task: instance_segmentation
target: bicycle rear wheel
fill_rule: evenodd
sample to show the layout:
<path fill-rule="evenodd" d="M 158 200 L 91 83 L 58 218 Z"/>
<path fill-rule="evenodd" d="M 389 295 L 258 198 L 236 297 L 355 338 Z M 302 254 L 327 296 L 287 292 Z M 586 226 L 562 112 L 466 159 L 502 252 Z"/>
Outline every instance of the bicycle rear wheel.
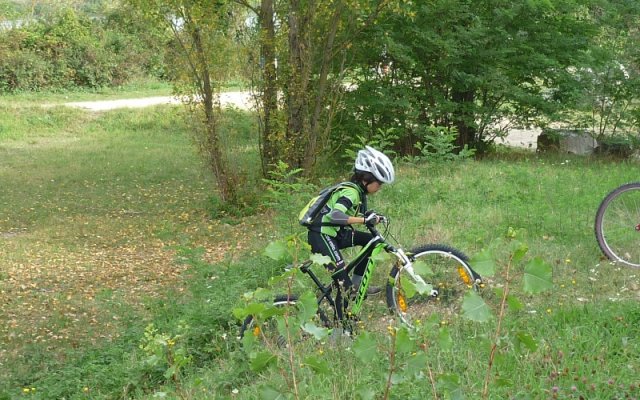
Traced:
<path fill-rule="evenodd" d="M 597 211 L 595 225 L 595 234 L 599 245 L 602 251 L 610 260 L 634 267 L 640 267 L 640 182 L 624 184 L 611 192 L 604 198 Z"/>
<path fill-rule="evenodd" d="M 242 338 L 247 334 L 251 334 L 265 344 L 271 343 L 281 347 L 285 347 L 287 343 L 287 338 L 282 335 L 278 328 L 278 320 L 276 317 L 284 314 L 284 310 L 279 310 L 280 308 L 296 306 L 298 300 L 298 296 L 277 295 L 272 304 L 273 309 L 265 314 L 271 315 L 259 323 L 253 315 L 247 316 L 243 322 L 238 336 Z M 330 329 L 339 327 L 342 313 L 337 310 L 333 300 L 319 294 L 318 299 L 318 309 L 313 321 L 317 326 Z"/>
<path fill-rule="evenodd" d="M 432 290 L 422 294 L 418 293 L 412 283 L 414 279 L 401 267 L 395 264 L 390 273 L 390 280 L 386 288 L 387 304 L 401 319 L 407 325 L 413 327 L 419 325 L 435 312 L 440 312 L 446 318 L 459 312 L 464 294 L 469 290 L 477 290 L 482 279 L 471 267 L 467 262 L 467 257 L 461 252 L 448 246 L 435 244 L 420 247 L 410 252 L 411 258 L 415 265 L 414 272 L 422 277 L 425 282 L 432 285 Z"/>
<path fill-rule="evenodd" d="M 278 347 L 285 347 L 287 343 L 287 338 L 280 334 L 278 328 L 276 315 L 282 315 L 282 310 L 274 310 L 271 317 L 265 318 L 265 321 L 258 321 L 252 314 L 246 317 L 240 329 L 239 337 L 242 338 L 247 334 L 251 334 L 257 339 L 266 344 L 272 344 Z M 295 306 L 297 300 L 297 296 L 278 295 L 274 300 L 272 306 L 276 309 L 287 307 Z"/>

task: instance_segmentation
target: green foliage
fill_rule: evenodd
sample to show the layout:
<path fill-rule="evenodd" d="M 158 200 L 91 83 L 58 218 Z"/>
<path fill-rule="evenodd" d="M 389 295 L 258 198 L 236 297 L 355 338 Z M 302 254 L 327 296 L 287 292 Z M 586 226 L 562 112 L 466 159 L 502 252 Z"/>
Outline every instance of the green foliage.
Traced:
<path fill-rule="evenodd" d="M 81 11 L 70 8 L 60 8 L 51 14 L 18 27 L 0 30 L 0 41 L 6 44 L 0 47 L 0 93 L 49 90 L 66 90 L 75 88 L 96 89 L 105 86 L 117 86 L 143 76 L 162 76 L 162 59 L 157 49 L 163 45 L 161 35 L 151 26 L 145 26 L 136 21 L 135 15 L 125 7 L 110 9 L 102 18 L 96 18 Z"/>
<path fill-rule="evenodd" d="M 630 158 L 640 150 L 640 135 L 636 134 L 613 134 L 609 135 L 603 136 L 598 140 L 598 146 L 595 150 L 597 154 L 618 159 L 626 159 Z"/>
<path fill-rule="evenodd" d="M 613 13 L 599 19 L 585 7 L 572 1 L 524 2 L 497 1 L 487 5 L 475 1 L 431 1 L 428 6 L 417 2 L 403 2 L 400 11 L 390 7 L 365 33 L 366 40 L 356 42 L 353 72 L 350 76 L 357 88 L 345 94 L 345 107 L 337 131 L 343 137 L 352 137 L 354 132 L 375 132 L 380 129 L 396 128 L 404 154 L 413 155 L 413 146 L 420 140 L 420 151 L 428 144 L 415 127 L 434 126 L 457 129 L 457 150 L 463 149 L 465 144 L 480 151 L 486 149 L 486 143 L 515 126 L 543 125 L 559 111 L 569 106 L 566 98 L 577 91 L 571 68 L 595 67 L 593 55 L 601 51 L 595 39 L 603 31 L 616 24 L 611 17 L 621 5 L 605 2 L 602 7 Z M 638 8 L 628 5 L 626 24 L 638 19 Z M 435 141 L 437 147 L 447 142 Z M 630 90 L 634 86 L 623 84 Z"/>
<path fill-rule="evenodd" d="M 355 160 L 358 151 L 362 149 L 366 146 L 371 146 L 384 153 L 391 158 L 396 158 L 396 151 L 394 150 L 394 146 L 397 142 L 399 138 L 395 128 L 391 128 L 385 129 L 379 128 L 375 134 L 364 136 L 366 135 L 357 134 L 352 138 L 345 152 L 345 157 L 348 162 L 351 163 Z"/>
<path fill-rule="evenodd" d="M 193 358 L 185 347 L 183 342 L 184 334 L 190 330 L 189 326 L 182 324 L 178 324 L 179 333 L 172 335 L 161 333 L 158 330 L 152 323 L 145 328 L 144 335 L 139 346 L 145 358 L 143 360 L 145 366 L 154 370 L 159 370 L 167 381 L 179 382 L 181 371 L 190 364 Z"/>
<path fill-rule="evenodd" d="M 417 136 L 419 137 L 418 141 L 413 145 L 418 151 L 418 155 L 407 157 L 413 162 L 428 161 L 433 162 L 452 161 L 461 160 L 474 157 L 475 149 L 469 149 L 466 144 L 460 151 L 456 152 L 457 147 L 455 143 L 458 136 L 456 128 L 449 129 L 438 127 L 427 127 L 429 128 L 420 129 Z"/>
<path fill-rule="evenodd" d="M 367 299 L 373 319 L 365 325 L 370 341 L 356 347 L 360 355 L 372 360 L 364 369 L 353 348 L 358 337 L 332 341 L 332 336 L 306 321 L 298 327 L 302 339 L 295 344 L 295 369 L 286 362 L 271 364 L 267 353 L 260 373 L 252 372 L 250 360 L 237 337 L 239 323 L 230 310 L 241 309 L 239 293 L 255 293 L 253 314 L 262 312 L 275 291 L 255 291 L 283 272 L 283 263 L 261 255 L 266 244 L 280 236 L 276 207 L 270 219 L 247 219 L 237 227 L 207 219 L 206 208 L 210 183 L 190 145 L 187 129 L 169 108 L 88 114 L 65 108 L 19 108 L 7 104 L 0 112 L 1 181 L 12 190 L 0 191 L 0 235 L 5 252 L 0 252 L 0 295 L 5 304 L 0 315 L 2 361 L 0 398 L 27 398 L 21 390 L 29 388 L 29 398 L 220 398 L 256 399 L 260 394 L 293 396 L 285 376 L 295 371 L 301 398 L 348 397 L 377 398 L 389 386 L 389 398 L 438 397 L 480 398 L 498 318 L 496 311 L 506 294 L 506 306 L 489 385 L 490 398 L 579 398 L 637 398 L 638 340 L 637 273 L 604 262 L 590 233 L 597 204 L 612 187 L 637 178 L 637 164 L 566 156 L 558 157 L 516 153 L 456 164 L 399 165 L 402 179 L 371 199 L 377 209 L 393 209 L 397 223 L 392 234 L 401 243 L 449 242 L 474 255 L 472 265 L 489 277 L 480 295 L 494 316 L 481 324 L 456 316 L 434 314 L 417 333 L 390 324 L 387 310 L 376 308 L 379 298 Z M 152 371 L 144 362 L 149 356 L 138 347 L 150 322 L 159 334 L 182 335 L 179 342 L 193 358 L 180 371 L 180 389 L 163 377 L 167 364 Z M 51 309 L 77 315 L 96 309 L 103 318 L 99 326 L 52 315 Z M 504 272 L 512 259 L 512 283 L 507 290 Z M 65 296 L 76 288 L 84 294 L 78 303 Z M 32 326 L 48 328 L 46 336 L 30 335 Z M 539 282 L 551 282 L 553 286 L 538 295 Z M 101 273 L 118 267 L 110 279 L 100 280 Z M 280 294 L 289 280 L 273 281 Z M 307 286 L 293 282 L 296 293 L 305 293 Z M 542 267 L 530 254 L 541 257 L 549 265 Z M 503 240 L 489 241 L 501 232 L 507 232 Z M 165 276 L 175 276 L 177 280 L 158 282 Z M 292 313 L 308 314 L 308 310 L 295 308 Z M 158 284 L 158 293 L 144 291 Z M 69 331 L 70 341 L 60 337 Z"/>

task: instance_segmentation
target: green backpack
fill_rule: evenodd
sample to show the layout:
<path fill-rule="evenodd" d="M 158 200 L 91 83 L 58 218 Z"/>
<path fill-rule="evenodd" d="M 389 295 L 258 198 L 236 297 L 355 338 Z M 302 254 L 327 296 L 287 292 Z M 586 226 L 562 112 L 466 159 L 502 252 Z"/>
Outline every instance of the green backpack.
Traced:
<path fill-rule="evenodd" d="M 299 223 L 306 227 L 312 226 L 318 216 L 336 190 L 349 187 L 357 189 L 358 187 L 354 182 L 343 182 L 323 189 L 317 196 L 313 197 L 303 209 L 299 212 Z"/>

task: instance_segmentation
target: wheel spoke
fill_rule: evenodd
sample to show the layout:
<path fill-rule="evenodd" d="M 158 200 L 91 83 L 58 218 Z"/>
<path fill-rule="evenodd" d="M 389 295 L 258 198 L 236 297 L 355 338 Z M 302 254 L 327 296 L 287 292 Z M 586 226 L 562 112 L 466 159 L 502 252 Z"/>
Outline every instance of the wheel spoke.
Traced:
<path fill-rule="evenodd" d="M 613 261 L 632 266 L 640 266 L 640 226 L 638 222 L 640 217 L 640 182 L 621 186 L 612 192 L 604 199 L 597 212 L 595 229 L 598 242 L 604 254 Z"/>
<path fill-rule="evenodd" d="M 440 245 L 429 245 L 413 251 L 416 264 L 420 263 L 424 268 L 415 268 L 414 272 L 420 275 L 424 281 L 431 285 L 431 290 L 422 290 L 422 294 L 412 283 L 413 280 L 406 271 L 401 268 L 395 267 L 391 273 L 393 284 L 389 284 L 387 288 L 387 303 L 400 317 L 403 322 L 410 326 L 415 326 L 420 324 L 436 312 L 447 319 L 459 313 L 462 299 L 465 293 L 470 290 L 477 290 L 476 278 L 472 270 L 466 262 L 466 256 L 455 249 Z"/>

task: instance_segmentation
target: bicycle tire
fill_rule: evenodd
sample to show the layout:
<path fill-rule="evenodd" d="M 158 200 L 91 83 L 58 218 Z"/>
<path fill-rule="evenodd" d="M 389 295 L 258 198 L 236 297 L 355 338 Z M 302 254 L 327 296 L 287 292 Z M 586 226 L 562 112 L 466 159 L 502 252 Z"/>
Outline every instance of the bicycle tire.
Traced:
<path fill-rule="evenodd" d="M 437 244 L 431 244 L 414 249 L 409 253 L 412 261 L 424 261 L 431 271 L 429 274 L 419 274 L 426 282 L 431 284 L 438 293 L 420 293 L 408 293 L 413 290 L 402 288 L 408 284 L 402 280 L 405 275 L 407 280 L 413 281 L 397 264 L 390 270 L 390 279 L 386 289 L 386 299 L 388 307 L 408 326 L 413 327 L 421 324 L 435 312 L 443 314 L 443 318 L 448 318 L 459 312 L 464 294 L 469 290 L 478 290 L 481 277 L 469 266 L 467 256 L 460 251 L 449 246 Z"/>
<path fill-rule="evenodd" d="M 244 320 L 240 328 L 239 337 L 243 338 L 247 331 L 257 337 L 261 337 L 263 341 L 267 341 L 275 343 L 280 347 L 284 347 L 286 343 L 286 339 L 279 334 L 276 323 L 274 318 L 270 318 L 260 324 L 260 326 L 256 325 L 256 321 L 253 315 L 249 315 Z M 322 299 L 319 303 L 316 316 L 318 325 L 329 329 L 339 327 L 340 321 L 337 311 L 331 305 L 327 299 Z M 292 295 L 277 295 L 271 305 L 275 307 L 295 306 L 299 297 Z"/>
<path fill-rule="evenodd" d="M 611 261 L 634 267 L 640 267 L 640 181 L 623 185 L 610 192 L 603 200 L 597 210 L 594 229 L 598 245 L 606 257 Z"/>
<path fill-rule="evenodd" d="M 276 321 L 273 317 L 263 321 L 258 325 L 253 315 L 249 315 L 244 320 L 240 328 L 239 337 L 242 339 L 247 332 L 251 332 L 251 334 L 265 342 L 270 342 L 275 344 L 279 347 L 284 347 L 286 344 L 286 338 L 282 337 L 278 332 Z M 297 296 L 281 295 L 277 295 L 273 301 L 272 306 L 276 307 L 295 306 L 297 300 Z"/>

